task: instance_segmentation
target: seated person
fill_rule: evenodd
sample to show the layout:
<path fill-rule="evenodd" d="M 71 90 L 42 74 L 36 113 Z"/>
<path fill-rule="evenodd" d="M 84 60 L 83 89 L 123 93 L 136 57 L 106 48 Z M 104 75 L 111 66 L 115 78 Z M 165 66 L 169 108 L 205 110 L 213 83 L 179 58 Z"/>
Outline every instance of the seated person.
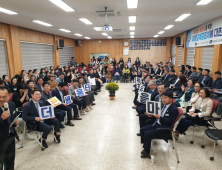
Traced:
<path fill-rule="evenodd" d="M 59 75 L 60 76 L 55 79 L 58 85 L 60 82 L 64 82 L 65 73 L 61 71 L 60 71 Z M 63 68 L 63 70 L 64 70 L 64 69 Z"/>
<path fill-rule="evenodd" d="M 17 91 L 18 84 L 17 83 L 17 78 L 15 77 L 14 76 L 11 80 L 10 90 L 12 93 Z"/>
<path fill-rule="evenodd" d="M 101 92 L 101 88 L 102 82 L 100 79 L 100 77 L 96 70 L 97 69 L 93 69 L 93 77 L 96 81 L 96 85 L 97 87 L 96 92 Z"/>
<path fill-rule="evenodd" d="M 162 94 L 162 102 L 164 105 L 164 106 L 161 111 L 161 116 L 157 114 L 155 115 L 153 115 L 156 119 L 154 123 L 151 125 L 146 126 L 141 128 L 140 130 L 141 138 L 141 143 L 143 143 L 143 147 L 144 149 L 141 153 L 141 158 L 147 158 L 151 159 L 150 153 L 151 143 L 152 139 L 163 139 L 167 142 L 170 137 L 169 133 L 168 132 L 163 130 L 158 132 L 156 129 L 161 128 L 170 128 L 178 116 L 179 114 L 178 110 L 176 106 L 172 104 L 173 100 L 173 94 L 170 92 L 166 92 Z"/>
<path fill-rule="evenodd" d="M 29 80 L 27 81 L 28 91 L 28 97 L 31 98 L 32 98 L 32 94 L 31 96 L 33 90 L 35 89 L 35 85 L 33 80 Z"/>
<path fill-rule="evenodd" d="M 54 117 L 50 119 L 46 119 L 43 121 L 39 116 L 39 107 L 41 107 L 45 106 L 43 102 L 40 100 L 41 96 L 40 90 L 36 89 L 32 91 L 32 100 L 27 103 L 24 107 L 22 116 L 23 120 L 27 122 L 27 126 L 31 129 L 41 131 L 43 132 L 42 138 L 40 139 L 39 140 L 40 145 L 42 142 L 42 146 L 45 148 L 48 148 L 48 146 L 46 142 L 48 134 L 50 133 L 52 129 L 51 125 L 55 126 L 54 127 L 55 132 L 54 133 L 54 141 L 60 143 L 60 130 L 59 121 Z"/>
<path fill-rule="evenodd" d="M 174 91 L 173 94 L 174 96 L 178 96 L 182 93 L 182 89 L 185 89 L 187 86 L 187 80 L 185 76 L 183 75 L 179 75 L 179 79 L 180 79 L 178 84 L 176 88 L 175 86 L 175 89 L 172 90 Z"/>
<path fill-rule="evenodd" d="M 5 83 L 5 86 L 9 88 L 10 90 L 11 85 L 9 81 L 8 82 L 9 79 L 7 75 L 3 75 L 2 78 L 2 79 Z"/>
<path fill-rule="evenodd" d="M 116 65 L 114 71 L 114 81 L 116 81 L 117 77 L 119 82 L 120 82 L 120 76 L 121 72 L 118 66 L 119 65 Z"/>
<path fill-rule="evenodd" d="M 55 81 L 56 76 L 54 74 L 50 74 L 49 78 L 51 79 L 48 81 L 50 84 L 50 91 L 54 90 L 57 86 L 58 85 L 56 79 Z"/>
<path fill-rule="evenodd" d="M 90 111 L 89 110 L 87 107 L 87 110 L 86 107 L 86 103 L 87 105 L 86 99 L 85 101 L 84 97 L 80 97 L 82 98 L 76 96 L 75 91 L 77 88 L 78 90 L 78 79 L 74 79 L 73 81 L 73 85 L 69 86 L 68 93 L 68 95 L 70 95 L 73 101 L 73 103 L 77 104 L 79 109 L 80 110 L 82 110 L 79 112 L 85 114 L 85 108 L 86 109 L 86 111 Z M 86 96 L 87 100 L 89 100 L 89 96 L 87 94 Z M 87 106 L 88 107 L 88 104 Z"/>
<path fill-rule="evenodd" d="M 64 81 L 67 86 L 72 82 L 72 76 L 70 71 L 66 71 L 66 76 L 64 77 Z"/>
<path fill-rule="evenodd" d="M 127 65 L 123 68 L 122 73 L 124 81 L 126 81 L 127 77 L 128 78 L 130 71 L 128 67 L 128 65 Z"/>
<path fill-rule="evenodd" d="M 66 83 L 62 82 L 60 83 L 59 84 L 57 88 L 55 88 L 52 92 L 52 96 L 54 97 L 58 97 L 56 98 L 62 102 L 62 104 L 58 106 L 57 105 L 57 109 L 64 110 L 62 111 L 67 111 L 67 116 L 68 120 L 66 124 L 66 125 L 73 126 L 75 125 L 71 122 L 72 118 L 72 109 L 74 113 L 73 121 L 74 120 L 82 120 L 82 119 L 78 117 L 78 112 L 77 105 L 72 102 L 72 104 L 68 105 L 64 103 L 64 96 L 66 96 L 65 91 L 64 93 L 65 84 Z"/>
<path fill-rule="evenodd" d="M 221 73 L 220 71 L 216 71 L 215 73 L 215 77 L 216 79 L 210 89 L 211 94 L 211 98 L 218 100 L 221 96 L 222 98 L 222 95 L 220 91 L 222 91 L 222 82 Z"/>
<path fill-rule="evenodd" d="M 191 70 L 191 66 L 190 65 L 186 65 L 185 70 L 186 70 L 184 74 L 187 79 L 192 73 Z"/>
<path fill-rule="evenodd" d="M 204 69 L 203 76 L 200 77 L 198 81 L 199 82 L 201 82 L 204 86 L 205 87 L 211 87 L 212 85 L 212 79 L 209 75 L 210 71 L 209 69 Z"/>
<path fill-rule="evenodd" d="M 179 138 L 179 134 L 184 134 L 189 127 L 194 125 L 195 124 L 199 124 L 204 126 L 207 125 L 207 121 L 206 123 L 207 118 L 203 118 L 206 116 L 210 116 L 213 108 L 213 102 L 210 98 L 210 93 L 208 89 L 206 88 L 202 88 L 204 89 L 201 89 L 199 94 L 200 98 L 197 101 L 192 107 L 189 111 L 188 116 L 184 118 L 182 118 L 173 134 L 177 140 Z"/>
<path fill-rule="evenodd" d="M 0 86 L 5 86 L 5 82 L 4 81 L 0 79 Z"/>
<path fill-rule="evenodd" d="M 175 74 L 175 70 L 172 69 L 170 72 L 170 75 L 168 79 L 166 81 L 166 78 L 163 82 L 168 88 L 171 84 L 175 84 L 174 83 L 177 78 L 177 76 Z"/>
<path fill-rule="evenodd" d="M 43 90 L 43 85 L 42 87 L 43 82 L 43 78 L 38 77 L 37 80 L 37 84 L 35 85 L 35 89 L 39 89 L 41 93 Z"/>
<path fill-rule="evenodd" d="M 43 85 L 43 91 L 41 93 L 41 99 L 44 103 L 46 107 L 47 106 L 51 105 L 47 100 L 51 98 L 52 98 L 52 93 L 50 91 L 50 83 L 48 82 L 44 82 Z M 64 120 L 64 119 L 66 112 L 62 110 L 57 109 L 57 108 L 58 107 L 54 108 L 54 113 L 59 122 L 60 128 L 64 128 L 64 126 L 61 122 L 65 121 Z"/>
<path fill-rule="evenodd" d="M 147 113 L 145 114 L 141 114 L 139 117 L 140 128 L 145 127 L 143 126 L 149 125 L 154 123 L 156 119 L 152 114 Z M 163 108 L 162 98 L 162 94 L 165 92 L 166 92 L 166 86 L 164 84 L 160 84 L 158 87 L 158 92 L 159 94 L 155 97 L 154 101 L 161 102 L 161 108 Z M 137 136 L 140 136 L 140 133 L 138 133 Z"/>
<path fill-rule="evenodd" d="M 156 87 L 156 81 L 154 80 L 150 80 L 149 83 L 149 90 L 147 92 L 151 94 L 151 99 L 149 100 L 154 101 L 156 97 L 159 93 L 158 94 L 158 89 Z M 142 104 L 138 102 L 136 110 L 138 114 L 137 116 L 139 116 L 145 113 L 146 109 L 146 104 Z M 145 90 L 144 91 L 145 93 Z"/>
<path fill-rule="evenodd" d="M 28 92 L 27 86 L 23 83 L 21 84 L 19 84 L 16 92 L 14 94 L 13 92 L 12 101 L 15 103 L 16 107 L 17 108 L 22 107 L 23 104 L 29 101 Z"/>
<path fill-rule="evenodd" d="M 198 73 L 196 71 L 196 67 L 191 67 L 191 72 L 192 72 L 188 78 L 189 79 L 194 79 L 195 75 L 196 77 Z"/>
<path fill-rule="evenodd" d="M 195 82 L 199 80 L 199 79 L 202 75 L 203 68 L 202 70 L 202 68 L 198 68 L 197 71 L 196 77 L 195 75 L 193 78 Z"/>
<path fill-rule="evenodd" d="M 162 76 L 162 82 L 159 83 L 164 84 L 165 84 L 170 77 L 169 70 L 165 70 L 164 72 L 164 76 Z"/>
<path fill-rule="evenodd" d="M 82 75 L 83 79 L 83 84 L 89 84 L 90 82 L 88 76 L 87 78 L 87 73 L 83 73 Z M 94 97 L 94 92 L 97 87 L 96 85 L 91 85 L 91 91 L 93 94 Z M 79 79 L 79 78 L 80 77 L 76 78 Z"/>

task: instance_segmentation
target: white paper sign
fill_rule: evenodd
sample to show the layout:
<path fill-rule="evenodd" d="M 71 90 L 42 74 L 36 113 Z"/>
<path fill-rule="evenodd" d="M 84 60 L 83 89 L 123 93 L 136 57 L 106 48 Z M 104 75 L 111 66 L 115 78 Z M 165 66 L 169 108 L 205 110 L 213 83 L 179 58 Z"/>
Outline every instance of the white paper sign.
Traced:
<path fill-rule="evenodd" d="M 141 85 L 140 84 L 139 91 L 142 92 L 143 92 L 145 88 L 145 86 Z"/>
<path fill-rule="evenodd" d="M 161 102 L 151 101 L 146 101 L 146 112 L 153 115 L 157 114 L 161 116 Z"/>
<path fill-rule="evenodd" d="M 83 88 L 80 88 L 75 90 L 76 97 L 81 97 L 85 95 L 85 92 Z"/>
<path fill-rule="evenodd" d="M 49 106 L 39 107 L 39 117 L 42 119 L 49 119 L 56 116 L 54 114 L 54 109 L 52 105 Z"/>
<path fill-rule="evenodd" d="M 147 92 L 140 92 L 138 96 L 138 101 L 143 104 L 146 104 L 147 99 L 149 102 L 151 99 L 151 94 Z"/>
<path fill-rule="evenodd" d="M 91 90 L 91 85 L 89 84 L 84 84 L 84 88 L 86 92 Z"/>
<path fill-rule="evenodd" d="M 72 103 L 71 96 L 69 95 L 65 96 L 64 97 L 65 104 L 70 105 Z"/>
<path fill-rule="evenodd" d="M 93 79 L 89 79 L 90 83 L 90 85 L 96 85 L 96 83 L 95 78 L 91 78 Z"/>

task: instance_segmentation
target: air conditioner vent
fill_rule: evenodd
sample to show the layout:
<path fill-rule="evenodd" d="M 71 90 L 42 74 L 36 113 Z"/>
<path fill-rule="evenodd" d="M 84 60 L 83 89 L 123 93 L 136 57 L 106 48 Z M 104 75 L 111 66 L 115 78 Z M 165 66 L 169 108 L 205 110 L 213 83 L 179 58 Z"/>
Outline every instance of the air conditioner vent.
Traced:
<path fill-rule="evenodd" d="M 111 17 L 120 16 L 121 14 L 119 10 L 108 10 L 107 13 L 107 17 Z M 105 17 L 105 11 L 89 11 L 97 17 Z"/>
<path fill-rule="evenodd" d="M 113 32 L 124 32 L 126 30 L 122 29 L 113 29 Z"/>

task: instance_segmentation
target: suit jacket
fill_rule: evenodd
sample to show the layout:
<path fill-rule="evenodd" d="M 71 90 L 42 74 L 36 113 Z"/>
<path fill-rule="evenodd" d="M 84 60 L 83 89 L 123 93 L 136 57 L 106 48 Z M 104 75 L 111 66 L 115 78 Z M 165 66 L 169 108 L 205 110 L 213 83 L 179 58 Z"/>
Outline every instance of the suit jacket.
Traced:
<path fill-rule="evenodd" d="M 193 77 L 194 82 L 195 81 L 198 81 L 199 79 L 202 75 L 202 73 L 197 73 L 196 76 Z"/>
<path fill-rule="evenodd" d="M 35 130 L 38 123 L 38 122 L 35 121 L 35 118 L 40 116 L 39 115 L 39 114 L 33 101 L 34 100 L 30 100 L 24 107 L 23 110 L 22 119 L 27 122 L 28 127 Z M 41 107 L 45 106 L 44 102 L 40 100 L 38 102 L 40 107 Z"/>
<path fill-rule="evenodd" d="M 200 109 L 200 108 L 202 104 L 202 109 L 201 113 L 198 114 L 199 116 L 199 114 L 203 117 L 204 116 L 210 116 L 212 111 L 213 106 L 213 102 L 210 98 L 206 98 L 203 100 L 200 96 L 197 101 L 193 106 L 192 104 L 192 110 L 195 111 L 195 109 L 201 110 Z"/>
<path fill-rule="evenodd" d="M 159 117 L 161 118 L 159 119 L 161 124 L 160 127 L 157 128 L 170 128 L 171 126 L 174 122 L 178 116 L 179 114 L 177 107 L 175 105 L 171 104 L 166 111 L 163 117 Z M 160 136 L 167 142 L 168 142 L 168 140 L 170 137 L 169 133 L 167 132 L 169 131 L 164 130 L 160 130 L 162 131 L 159 131 Z"/>
<path fill-rule="evenodd" d="M 199 73 L 195 72 L 192 72 L 188 78 L 191 79 L 192 79 Z"/>
<path fill-rule="evenodd" d="M 8 138 L 9 130 L 9 126 L 10 126 L 8 122 L 8 119 L 11 119 L 11 123 L 13 121 L 16 115 L 14 117 L 14 114 L 12 113 L 14 113 L 16 109 L 16 105 L 12 102 L 8 102 L 10 113 L 11 116 L 4 120 L 1 117 L 1 116 L 3 112 L 3 111 L 0 107 L 0 144 L 4 143 Z"/>
<path fill-rule="evenodd" d="M 41 86 L 38 84 L 36 84 L 35 87 L 35 89 L 39 89 L 41 93 L 43 91 Z"/>
<path fill-rule="evenodd" d="M 156 70 L 154 74 L 156 74 L 154 75 L 160 74 L 161 70 L 159 68 L 157 69 Z"/>
<path fill-rule="evenodd" d="M 162 98 L 159 93 L 155 98 L 154 101 L 161 102 L 161 110 L 164 106 L 164 104 L 162 102 Z"/>
<path fill-rule="evenodd" d="M 48 99 L 48 98 L 45 92 L 43 90 L 41 93 L 41 99 L 40 100 L 44 102 L 45 106 L 52 105 L 47 101 Z M 49 94 L 50 98 L 52 98 L 52 94 L 50 91 Z"/>
<path fill-rule="evenodd" d="M 8 87 L 10 90 L 11 86 L 11 85 L 9 81 L 5 81 L 7 82 L 4 82 L 6 87 Z"/>
<path fill-rule="evenodd" d="M 171 76 L 170 75 L 168 79 L 164 81 L 164 84 L 166 84 L 166 86 L 170 86 L 170 84 L 174 84 L 174 83 L 177 78 L 177 76 L 175 75 Z"/>
<path fill-rule="evenodd" d="M 58 89 L 56 87 L 52 92 L 52 96 L 55 97 L 57 97 L 62 103 L 62 99 Z M 64 98 L 65 95 L 66 96 L 64 89 L 62 92 Z M 64 99 L 63 98 L 63 100 L 64 100 Z"/>
<path fill-rule="evenodd" d="M 144 92 L 149 92 L 150 88 L 148 84 L 146 82 L 144 83 L 145 89 L 144 87 Z"/>
<path fill-rule="evenodd" d="M 154 74 L 155 73 L 153 68 L 148 68 L 148 70 L 147 70 L 150 74 Z"/>
<path fill-rule="evenodd" d="M 208 76 L 207 76 L 204 81 L 203 83 L 204 87 L 211 87 L 212 85 L 212 78 Z M 202 80 L 203 80 L 205 76 L 201 76 L 198 81 L 198 82 L 202 82 Z"/>
<path fill-rule="evenodd" d="M 151 96 L 151 101 L 154 101 L 156 97 L 159 93 L 158 94 L 158 89 L 156 87 Z M 151 89 L 149 91 L 151 94 Z"/>
<path fill-rule="evenodd" d="M 222 89 L 222 78 L 220 78 L 214 81 L 212 87 L 211 85 L 211 89 Z"/>

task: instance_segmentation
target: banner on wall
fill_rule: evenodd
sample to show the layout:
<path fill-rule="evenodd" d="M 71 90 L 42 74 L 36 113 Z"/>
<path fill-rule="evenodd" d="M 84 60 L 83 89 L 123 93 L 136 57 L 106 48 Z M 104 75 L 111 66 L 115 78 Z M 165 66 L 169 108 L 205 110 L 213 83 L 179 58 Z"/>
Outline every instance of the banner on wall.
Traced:
<path fill-rule="evenodd" d="M 191 47 L 206 46 L 218 44 L 222 44 L 222 17 L 219 17 L 215 19 L 200 26 L 188 31 L 187 43 L 187 47 Z"/>

